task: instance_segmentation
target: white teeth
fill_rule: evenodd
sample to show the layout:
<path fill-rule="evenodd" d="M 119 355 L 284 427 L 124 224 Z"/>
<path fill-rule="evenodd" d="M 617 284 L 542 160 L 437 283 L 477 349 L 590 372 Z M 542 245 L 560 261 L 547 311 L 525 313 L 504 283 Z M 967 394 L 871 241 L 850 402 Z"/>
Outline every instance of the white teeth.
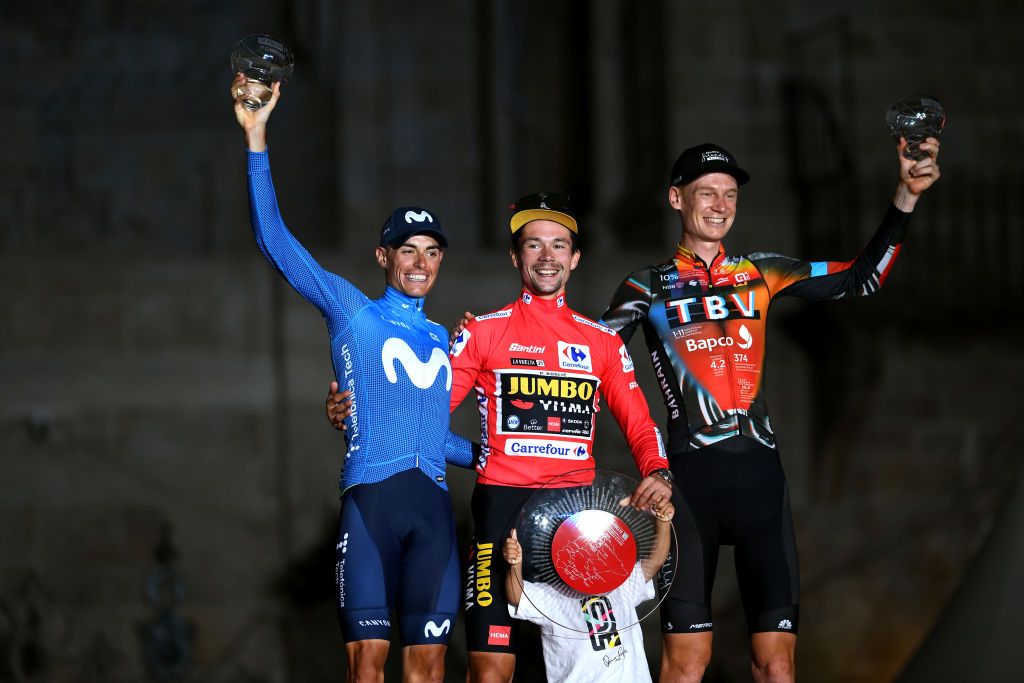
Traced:
<path fill-rule="evenodd" d="M 410 280 L 418 282 L 424 282 L 428 279 L 425 275 L 415 274 L 410 274 L 406 276 Z"/>

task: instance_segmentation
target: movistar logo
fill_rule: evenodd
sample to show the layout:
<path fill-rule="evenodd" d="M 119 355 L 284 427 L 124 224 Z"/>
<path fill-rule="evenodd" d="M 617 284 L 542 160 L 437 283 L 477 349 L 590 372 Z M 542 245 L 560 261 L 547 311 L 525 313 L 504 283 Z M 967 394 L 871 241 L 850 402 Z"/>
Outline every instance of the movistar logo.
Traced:
<path fill-rule="evenodd" d="M 448 355 L 441 349 L 435 347 L 428 361 L 423 363 L 404 340 L 392 336 L 383 345 L 381 351 L 383 368 L 388 381 L 395 385 L 398 380 L 394 363 L 395 359 L 401 364 L 410 380 L 418 389 L 426 390 L 432 386 L 442 368 L 446 369 L 446 389 L 450 391 L 452 383 L 452 375 Z"/>
<path fill-rule="evenodd" d="M 418 223 L 427 222 L 434 222 L 432 217 L 428 212 L 424 211 L 415 212 L 411 211 L 406 211 L 404 218 L 407 223 L 410 223 L 414 221 Z"/>
<path fill-rule="evenodd" d="M 424 627 L 424 637 L 432 637 L 436 638 L 446 633 L 450 630 L 450 619 L 445 619 L 439 627 L 433 620 L 429 621 Z"/>

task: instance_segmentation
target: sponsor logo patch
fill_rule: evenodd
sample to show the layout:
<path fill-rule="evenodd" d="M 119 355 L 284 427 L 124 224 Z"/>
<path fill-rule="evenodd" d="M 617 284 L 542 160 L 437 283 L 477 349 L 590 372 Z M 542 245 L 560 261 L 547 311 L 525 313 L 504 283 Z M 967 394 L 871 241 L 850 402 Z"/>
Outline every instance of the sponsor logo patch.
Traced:
<path fill-rule="evenodd" d="M 559 368 L 592 372 L 593 368 L 589 346 L 567 343 L 559 340 L 558 345 Z"/>
<path fill-rule="evenodd" d="M 511 626 L 503 626 L 489 625 L 488 630 L 488 645 L 508 646 L 510 642 L 510 636 Z"/>
<path fill-rule="evenodd" d="M 469 331 L 464 329 L 456 338 L 452 344 L 450 351 L 451 357 L 458 357 L 464 349 L 472 335 Z"/>
<path fill-rule="evenodd" d="M 624 373 L 632 372 L 634 369 L 634 363 L 624 343 L 619 349 L 620 361 L 621 361 Z"/>
<path fill-rule="evenodd" d="M 513 456 L 525 456 L 572 460 L 585 460 L 589 456 L 586 444 L 563 441 L 550 441 L 535 439 L 508 439 L 505 448 L 506 454 Z"/>
<path fill-rule="evenodd" d="M 546 346 L 538 345 L 525 345 L 513 342 L 508 348 L 509 352 L 532 354 L 543 354 L 546 349 Z"/>
<path fill-rule="evenodd" d="M 385 374 L 390 383 L 397 384 L 398 378 L 395 363 L 396 359 L 403 368 L 409 379 L 417 388 L 424 390 L 429 389 L 434 383 L 441 370 L 445 369 L 447 390 L 451 390 L 452 378 L 451 369 L 447 354 L 438 348 L 434 348 L 430 357 L 426 362 L 420 361 L 416 354 L 403 339 L 392 337 L 385 341 L 381 349 L 382 363 Z"/>
<path fill-rule="evenodd" d="M 439 627 L 433 620 L 427 622 L 424 627 L 424 637 L 430 637 L 437 638 L 447 633 L 450 629 L 451 624 L 449 619 L 445 619 Z"/>

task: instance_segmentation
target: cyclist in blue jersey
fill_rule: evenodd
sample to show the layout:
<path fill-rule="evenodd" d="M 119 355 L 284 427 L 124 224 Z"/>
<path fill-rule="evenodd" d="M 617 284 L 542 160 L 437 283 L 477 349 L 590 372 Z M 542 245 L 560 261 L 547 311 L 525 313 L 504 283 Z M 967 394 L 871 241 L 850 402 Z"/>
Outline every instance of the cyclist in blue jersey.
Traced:
<path fill-rule="evenodd" d="M 449 408 L 452 373 L 447 354 L 447 331 L 423 315 L 424 298 L 436 280 L 447 242 L 437 217 L 418 206 L 396 209 L 384 224 L 375 258 L 385 272 L 386 287 L 383 297 L 371 300 L 347 280 L 322 268 L 286 228 L 277 205 L 267 153 L 266 124 L 281 95 L 277 83 L 267 106 L 250 112 L 236 99 L 234 109 L 248 146 L 248 182 L 252 226 L 259 249 L 296 290 L 323 313 L 329 335 L 336 380 L 354 398 L 354 408 L 345 425 L 348 446 L 341 478 L 342 499 L 336 555 L 337 608 L 348 657 L 348 680 L 383 680 L 383 668 L 389 647 L 392 612 L 396 613 L 403 647 L 403 676 L 406 681 L 443 680 L 445 651 L 459 604 L 459 568 L 453 515 L 446 482 L 446 462 L 469 468 L 474 460 L 474 444 L 449 432 Z M 245 77 L 238 74 L 230 89 L 234 99 Z"/>

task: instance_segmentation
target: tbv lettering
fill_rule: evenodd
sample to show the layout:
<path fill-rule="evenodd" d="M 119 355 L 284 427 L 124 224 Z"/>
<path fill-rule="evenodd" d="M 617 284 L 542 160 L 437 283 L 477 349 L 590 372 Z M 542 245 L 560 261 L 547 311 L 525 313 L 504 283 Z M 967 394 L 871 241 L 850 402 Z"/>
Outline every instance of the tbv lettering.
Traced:
<path fill-rule="evenodd" d="M 589 383 L 567 379 L 521 376 L 510 376 L 508 393 L 523 396 L 549 396 L 557 398 L 577 398 L 585 401 L 591 399 L 594 394 L 594 386 Z"/>
<path fill-rule="evenodd" d="M 760 319 L 760 313 L 755 307 L 755 291 L 751 290 L 745 296 L 739 293 L 734 293 L 726 297 L 721 296 L 693 297 L 668 301 L 665 305 L 667 311 L 674 312 L 679 324 L 685 324 L 710 320 L 723 320 L 737 316 L 756 319 Z"/>

